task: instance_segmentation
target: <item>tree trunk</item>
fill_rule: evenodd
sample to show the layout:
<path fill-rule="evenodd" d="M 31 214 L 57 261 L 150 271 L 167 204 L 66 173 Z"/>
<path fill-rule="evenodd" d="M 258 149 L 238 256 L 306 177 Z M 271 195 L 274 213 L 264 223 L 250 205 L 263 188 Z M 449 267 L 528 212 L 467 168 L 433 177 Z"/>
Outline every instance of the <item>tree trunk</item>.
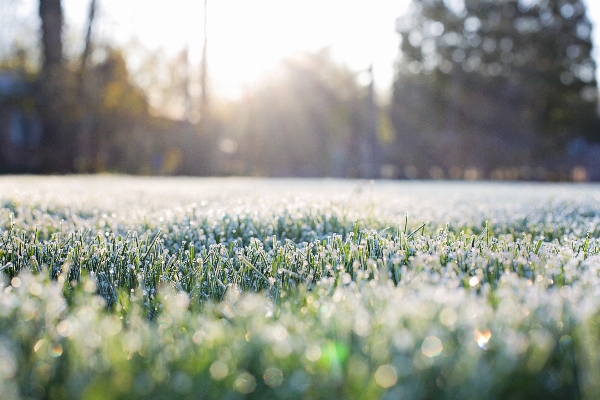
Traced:
<path fill-rule="evenodd" d="M 39 0 L 39 14 L 41 21 L 42 46 L 43 62 L 40 77 L 38 96 L 38 111 L 42 121 L 43 131 L 41 155 L 41 173 L 68 173 L 73 172 L 73 157 L 75 144 L 65 119 L 74 114 L 69 111 L 69 95 L 63 63 L 62 31 L 63 21 L 62 9 L 60 0 Z"/>
<path fill-rule="evenodd" d="M 94 150 L 94 141 L 92 136 L 92 132 L 94 124 L 94 114 L 92 111 L 92 95 L 94 88 L 90 87 L 88 69 L 87 65 L 92 49 L 92 31 L 95 19 L 96 11 L 96 0 L 90 0 L 84 48 L 81 58 L 78 75 L 77 89 L 78 101 L 81 112 L 81 118 L 76 124 L 77 130 L 74 136 L 76 142 L 73 157 L 73 165 L 76 171 L 81 172 L 89 172 L 93 171 Z"/>
<path fill-rule="evenodd" d="M 62 33 L 63 17 L 62 13 L 61 0 L 40 0 L 39 5 L 39 13 L 41 21 L 43 52 L 43 68 L 44 72 L 56 66 L 61 66 L 63 61 L 62 42 Z"/>

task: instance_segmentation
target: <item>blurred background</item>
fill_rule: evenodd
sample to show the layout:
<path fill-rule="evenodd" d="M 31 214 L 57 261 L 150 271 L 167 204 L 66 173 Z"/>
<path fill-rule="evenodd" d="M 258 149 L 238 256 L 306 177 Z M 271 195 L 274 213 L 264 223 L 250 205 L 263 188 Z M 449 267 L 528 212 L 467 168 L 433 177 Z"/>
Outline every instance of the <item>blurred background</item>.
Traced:
<path fill-rule="evenodd" d="M 575 0 L 431 0 L 363 1 L 95 0 L 0 0 L 0 173 L 118 173 L 156 175 L 384 178 L 389 179 L 548 180 L 600 181 L 600 127 L 596 63 L 599 55 L 594 45 L 600 37 L 592 22 L 600 20 L 600 2 Z"/>

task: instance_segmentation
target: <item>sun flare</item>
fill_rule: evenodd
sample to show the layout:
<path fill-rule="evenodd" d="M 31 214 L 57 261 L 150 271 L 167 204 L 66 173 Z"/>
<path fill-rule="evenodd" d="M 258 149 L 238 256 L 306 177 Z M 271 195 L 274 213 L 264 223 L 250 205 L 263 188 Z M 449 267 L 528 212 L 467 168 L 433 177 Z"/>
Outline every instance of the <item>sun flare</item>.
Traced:
<path fill-rule="evenodd" d="M 330 46 L 334 57 L 355 70 L 366 69 L 372 62 L 381 83 L 389 86 L 392 76 L 392 61 L 397 54 L 398 38 L 394 30 L 395 18 L 405 12 L 409 0 L 395 1 L 355 1 L 345 2 L 332 0 L 322 1 L 260 1 L 209 0 L 207 4 L 207 55 L 209 71 L 213 88 L 225 95 L 235 95 L 275 69 L 282 59 L 304 51 L 314 51 Z M 174 56 L 187 47 L 189 51 L 189 61 L 196 65 L 200 62 L 204 40 L 204 2 L 187 0 L 160 1 L 106 0 L 101 3 L 103 18 L 99 28 L 99 35 L 107 37 L 115 37 L 124 44 L 134 36 L 150 48 L 162 48 L 168 56 Z M 66 10 L 72 5 L 80 19 L 86 14 L 81 2 L 67 0 Z"/>

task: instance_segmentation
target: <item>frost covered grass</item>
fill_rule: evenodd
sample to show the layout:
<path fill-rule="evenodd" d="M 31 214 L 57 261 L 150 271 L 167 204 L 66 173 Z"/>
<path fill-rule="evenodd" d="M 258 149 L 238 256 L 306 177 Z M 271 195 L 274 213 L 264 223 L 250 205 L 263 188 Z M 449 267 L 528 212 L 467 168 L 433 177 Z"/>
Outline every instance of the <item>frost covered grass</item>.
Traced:
<path fill-rule="evenodd" d="M 576 185 L 338 181 L 334 180 L 176 179 L 110 177 L 1 177 L 0 184 L 0 387 L 3 399 L 133 398 L 396 399 L 598 399 L 600 390 L 600 185 Z"/>

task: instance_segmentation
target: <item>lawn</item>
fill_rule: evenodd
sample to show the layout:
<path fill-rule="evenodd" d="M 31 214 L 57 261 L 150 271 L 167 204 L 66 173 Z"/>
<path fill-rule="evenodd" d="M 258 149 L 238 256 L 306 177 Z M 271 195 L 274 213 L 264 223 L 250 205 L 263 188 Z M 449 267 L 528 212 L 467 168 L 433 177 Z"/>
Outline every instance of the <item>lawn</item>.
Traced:
<path fill-rule="evenodd" d="M 600 186 L 566 184 L 302 180 L 93 177 L 48 177 L 0 176 L 0 389 L 3 399 L 244 399 L 599 399 L 600 392 Z"/>

